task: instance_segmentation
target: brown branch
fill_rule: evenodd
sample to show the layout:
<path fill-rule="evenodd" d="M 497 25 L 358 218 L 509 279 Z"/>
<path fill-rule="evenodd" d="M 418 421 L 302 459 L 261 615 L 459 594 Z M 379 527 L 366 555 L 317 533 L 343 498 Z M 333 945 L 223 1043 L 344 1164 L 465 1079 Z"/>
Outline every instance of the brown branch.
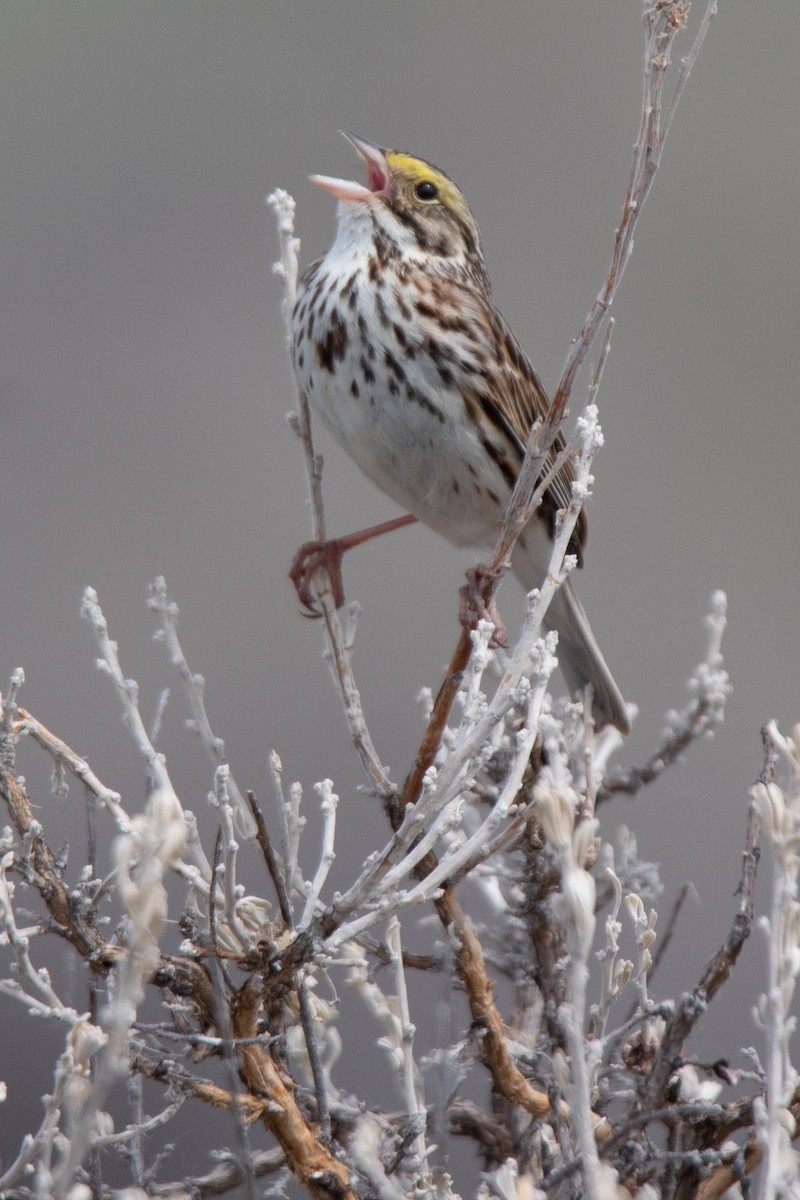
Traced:
<path fill-rule="evenodd" d="M 236 1045 L 240 1072 L 251 1096 L 264 1098 L 268 1102 L 260 1118 L 279 1143 L 291 1170 L 312 1195 L 323 1200 L 357 1200 L 347 1168 L 335 1158 L 319 1138 L 298 1107 L 292 1091 L 284 1081 L 276 1064 L 265 1048 L 259 1044 Z M 235 1038 L 253 1038 L 257 1031 L 258 1017 L 262 1007 L 262 993 L 253 980 L 248 980 L 239 991 L 232 1006 L 232 1029 Z"/>
<path fill-rule="evenodd" d="M 472 1018 L 481 1035 L 479 1041 L 482 1060 L 491 1073 L 494 1086 L 509 1103 L 518 1105 L 534 1117 L 545 1117 L 552 1111 L 547 1094 L 535 1089 L 514 1063 L 488 975 L 481 945 L 469 920 L 452 892 L 448 890 L 435 904 L 441 918 L 455 939 L 457 970 L 465 988 Z M 569 1113 L 568 1107 L 562 1102 L 561 1115 L 567 1119 Z"/>
<path fill-rule="evenodd" d="M 754 1135 L 749 1138 L 742 1155 L 738 1160 L 736 1169 L 730 1166 L 721 1166 L 716 1168 L 690 1192 L 676 1192 L 676 1200 L 704 1200 L 720 1200 L 732 1187 L 741 1182 L 742 1173 L 751 1174 L 762 1161 L 763 1152 L 760 1144 Z"/>
<path fill-rule="evenodd" d="M 411 770 L 407 776 L 399 797 L 390 797 L 387 806 L 392 826 L 396 830 L 401 823 L 404 812 L 411 805 L 415 804 L 419 798 L 425 773 L 432 766 L 439 748 L 444 730 L 470 658 L 472 649 L 472 642 L 469 631 L 462 629 L 444 679 L 441 685 L 418 752 Z"/>
<path fill-rule="evenodd" d="M 738 1172 L 732 1166 L 721 1166 L 714 1169 L 697 1187 L 696 1191 L 676 1192 L 677 1200 L 694 1196 L 699 1200 L 717 1200 L 725 1194 L 726 1190 L 740 1180 L 742 1172 L 750 1175 L 762 1161 L 763 1150 L 754 1133 L 750 1133 L 738 1166 Z M 712 1145 L 720 1146 L 736 1131 L 743 1128 L 751 1129 L 754 1123 L 752 1100 L 746 1099 L 726 1107 L 719 1122 L 713 1122 L 714 1138 Z M 792 1141 L 800 1140 L 800 1084 L 798 1084 L 788 1106 L 795 1123 Z M 706 1140 L 703 1145 L 710 1144 Z"/>
<path fill-rule="evenodd" d="M 34 820 L 29 800 L 10 763 L 0 759 L 0 794 L 6 803 L 11 820 L 17 832 L 29 848 L 28 853 L 17 857 L 18 868 L 27 880 L 40 894 L 53 921 L 54 930 L 72 945 L 94 968 L 106 968 L 124 956 L 125 951 L 108 943 L 93 926 L 81 918 L 62 879 L 59 863 L 42 834 L 39 822 Z"/>
<path fill-rule="evenodd" d="M 496 1089 L 509 1103 L 518 1105 L 535 1117 L 543 1117 L 551 1111 L 548 1095 L 534 1088 L 514 1063 L 486 969 L 482 948 L 469 920 L 450 885 L 434 903 L 442 923 L 455 942 L 457 970 L 466 992 L 472 1019 L 483 1035 L 479 1041 L 482 1060 L 489 1071 Z M 396 831 L 402 822 L 406 807 L 416 802 L 425 772 L 433 761 L 452 704 L 461 681 L 460 660 L 466 667 L 472 643 L 468 632 L 463 629 L 449 670 L 436 701 L 418 757 L 397 802 L 390 798 L 385 804 L 392 828 Z M 437 856 L 430 851 L 415 868 L 416 878 L 423 879 L 438 866 Z M 568 1108 L 564 1104 L 562 1115 L 568 1116 Z"/>
<path fill-rule="evenodd" d="M 308 984 L 300 968 L 294 975 L 294 983 L 309 1061 L 313 1076 L 317 1101 L 319 1121 L 325 1141 L 330 1140 L 331 1126 L 325 1074 L 315 1033 L 313 1013 L 308 992 Z M 283 919 L 288 929 L 292 929 L 294 924 L 291 904 L 281 865 L 270 841 L 263 815 L 253 792 L 248 791 L 247 799 L 256 827 L 256 839 L 263 853 L 268 870 L 276 890 Z"/>
<path fill-rule="evenodd" d="M 194 1079 L 187 1076 L 176 1081 L 162 1063 L 153 1063 L 140 1056 L 135 1056 L 131 1061 L 131 1068 L 149 1080 L 165 1084 L 175 1084 L 190 1097 L 216 1108 L 232 1108 L 238 1104 L 248 1124 L 263 1117 L 270 1103 L 268 1099 L 244 1093 L 236 1094 L 208 1081 Z"/>

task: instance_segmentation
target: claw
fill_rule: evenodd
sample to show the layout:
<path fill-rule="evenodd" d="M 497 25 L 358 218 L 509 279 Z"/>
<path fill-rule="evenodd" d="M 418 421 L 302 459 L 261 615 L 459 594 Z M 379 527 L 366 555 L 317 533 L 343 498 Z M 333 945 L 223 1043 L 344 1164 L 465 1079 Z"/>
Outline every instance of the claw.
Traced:
<path fill-rule="evenodd" d="M 314 577 L 319 570 L 327 570 L 335 605 L 339 609 L 345 602 L 342 572 L 342 558 L 346 551 L 369 540 L 418 521 L 411 513 L 399 517 L 354 533 L 326 541 L 309 541 L 300 546 L 293 559 L 289 574 L 301 603 L 306 611 L 304 615 L 317 618 L 322 615 L 311 587 Z"/>
<path fill-rule="evenodd" d="M 345 600 L 342 571 L 342 558 L 347 546 L 342 544 L 342 538 L 323 542 L 309 541 L 300 546 L 293 559 L 289 574 L 301 604 L 305 610 L 304 615 L 310 618 L 320 618 L 322 614 L 312 589 L 313 580 L 318 571 L 327 569 L 334 601 L 337 608 L 341 607 Z"/>
<path fill-rule="evenodd" d="M 493 581 L 499 574 L 484 564 L 478 564 L 466 572 L 467 583 L 462 586 L 459 592 L 460 599 L 459 620 L 464 629 L 472 630 L 481 619 L 493 622 L 494 630 L 489 645 L 494 649 L 508 647 L 508 635 L 494 600 L 487 605 L 484 599 L 483 593 L 487 583 Z"/>

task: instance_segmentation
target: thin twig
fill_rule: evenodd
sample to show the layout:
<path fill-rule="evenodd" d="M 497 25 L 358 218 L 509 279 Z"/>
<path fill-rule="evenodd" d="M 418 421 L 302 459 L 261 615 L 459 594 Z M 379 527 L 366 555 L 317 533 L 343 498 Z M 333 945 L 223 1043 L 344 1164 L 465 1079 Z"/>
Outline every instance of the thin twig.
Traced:
<path fill-rule="evenodd" d="M 278 754 L 273 750 L 270 755 L 269 768 L 281 829 L 282 856 L 286 887 L 290 898 L 295 895 L 305 898 L 307 889 L 298 861 L 299 846 L 301 834 L 306 822 L 300 811 L 302 796 L 302 787 L 297 781 L 290 787 L 288 799 L 283 788 L 282 764 Z"/>
<path fill-rule="evenodd" d="M 177 604 L 169 599 L 165 579 L 160 575 L 151 583 L 147 602 L 150 609 L 157 614 L 160 626 L 159 634 L 167 649 L 172 665 L 176 667 L 184 688 L 184 692 L 192 713 L 192 719 L 186 723 L 197 734 L 211 761 L 215 767 L 228 767 L 227 786 L 245 837 L 252 838 L 255 832 L 248 807 L 229 767 L 224 740 L 214 734 L 205 705 L 204 692 L 205 680 L 201 675 L 192 672 L 185 657 L 177 632 L 179 612 Z"/>
<path fill-rule="evenodd" d="M 187 1031 L 182 1031 L 157 1024 L 134 1021 L 131 1027 L 138 1032 L 149 1034 L 158 1038 L 183 1042 L 191 1045 L 206 1046 L 219 1049 L 224 1045 L 225 1039 L 217 1036 L 205 1035 Z M 248 1039 L 227 1039 L 232 1045 L 237 1046 L 241 1044 L 256 1044 L 267 1047 L 282 1042 L 284 1034 L 272 1036 L 262 1035 Z"/>
<path fill-rule="evenodd" d="M 281 864 L 272 846 L 261 809 L 255 795 L 252 791 L 248 791 L 247 799 L 256 829 L 256 839 L 264 857 L 270 877 L 275 888 L 282 917 L 287 927 L 291 926 L 293 921 L 291 905 Z"/>
<path fill-rule="evenodd" d="M 217 767 L 215 772 L 214 793 L 210 799 L 220 815 L 220 832 L 223 842 L 224 868 L 222 869 L 225 918 L 229 931 L 245 951 L 251 947 L 252 939 L 240 920 L 237 908 L 238 895 L 236 869 L 238 854 L 238 845 L 234 831 L 234 811 L 229 801 L 228 785 L 229 779 L 229 767 L 225 764 Z"/>
<path fill-rule="evenodd" d="M 327 1093 L 327 1082 L 314 1027 L 314 1016 L 309 993 L 310 991 L 308 981 L 299 971 L 296 984 L 300 1015 L 306 1047 L 313 1078 L 318 1111 L 318 1119 L 323 1139 L 329 1143 L 331 1138 L 331 1123 L 330 1110 Z"/>
<path fill-rule="evenodd" d="M 648 1080 L 647 1094 L 655 1103 L 664 1097 L 675 1059 L 679 1055 L 689 1033 L 734 969 L 742 948 L 752 929 L 754 910 L 754 896 L 758 859 L 756 840 L 756 819 L 752 806 L 748 818 L 748 824 L 740 883 L 737 892 L 739 899 L 738 910 L 728 937 L 706 965 L 700 979 L 692 990 L 681 998 L 674 1013 L 667 1022 Z"/>
<path fill-rule="evenodd" d="M 208 915 L 209 933 L 212 952 L 212 957 L 220 962 L 220 967 L 230 992 L 233 993 L 234 987 L 224 965 L 224 958 L 219 952 L 218 924 L 217 919 L 217 898 L 219 890 L 219 878 L 222 871 L 222 866 L 224 850 L 223 845 L 224 840 L 221 826 L 218 830 L 215 842 L 211 881 L 209 891 L 209 902 Z"/>
<path fill-rule="evenodd" d="M 710 610 L 705 619 L 708 639 L 705 657 L 696 668 L 689 682 L 689 686 L 696 696 L 683 712 L 673 717 L 660 748 L 642 767 L 619 768 L 604 777 L 597 796 L 598 804 L 617 792 L 635 796 L 641 788 L 656 779 L 670 766 L 675 763 L 692 743 L 702 737 L 711 735 L 723 721 L 726 702 L 731 690 L 727 673 L 724 668 L 721 644 L 727 622 L 725 593 L 718 591 L 711 596 Z"/>
<path fill-rule="evenodd" d="M 122 806 L 120 794 L 107 787 L 101 782 L 87 762 L 29 712 L 20 706 L 17 710 L 17 719 L 14 724 L 14 733 L 18 736 L 29 736 L 39 745 L 48 752 L 57 766 L 70 772 L 113 816 L 120 832 L 127 833 L 130 828 L 130 818 Z"/>
<path fill-rule="evenodd" d="M 424 1110 L 419 1101 L 416 1082 L 416 1068 L 413 1051 L 415 1028 L 411 1021 L 409 1001 L 402 958 L 400 923 L 395 916 L 389 923 L 386 934 L 386 942 L 394 969 L 398 1014 L 402 1044 L 402 1083 L 405 1102 L 409 1117 L 413 1119 L 424 1118 Z M 427 1149 L 423 1124 L 415 1138 L 415 1147 L 419 1170 L 423 1170 L 427 1160 Z"/>
<path fill-rule="evenodd" d="M 223 964 L 217 955 L 211 955 L 208 964 L 208 968 L 213 990 L 216 1023 L 221 1035 L 221 1053 L 227 1074 L 232 1101 L 230 1107 L 237 1139 L 240 1159 L 243 1167 L 246 1200 L 254 1200 L 255 1192 L 245 1114 L 241 1099 L 241 1089 L 237 1068 L 237 1054 L 242 1052 L 241 1046 L 234 1046 L 234 1032 L 227 998 L 236 992 Z M 216 947 L 216 928 L 213 918 L 215 907 L 217 884 L 224 853 L 222 828 L 219 829 L 216 839 L 209 910 L 209 918 L 211 925 L 212 946 Z"/>
<path fill-rule="evenodd" d="M 649 978 L 651 983 L 658 969 L 673 938 L 679 917 L 686 900 L 692 890 L 692 886 L 688 883 L 684 883 L 681 888 L 675 900 L 666 925 L 658 940 L 658 948 L 653 957 L 652 964 L 649 971 Z"/>
<path fill-rule="evenodd" d="M 332 781 L 327 779 L 315 786 L 320 802 L 323 819 L 323 842 L 316 872 L 309 888 L 303 913 L 299 926 L 301 930 L 307 928 L 314 914 L 325 881 L 329 873 L 335 857 L 334 843 L 335 837 L 336 813 L 339 797 L 333 790 Z"/>
<path fill-rule="evenodd" d="M 314 1016 L 309 994 L 309 985 L 301 969 L 297 970 L 294 980 L 298 999 L 300 1016 L 317 1099 L 319 1123 L 326 1141 L 330 1141 L 331 1133 L 330 1112 L 327 1094 L 327 1083 L 314 1028 Z M 288 928 L 294 928 L 292 911 L 281 867 L 272 847 L 261 811 L 252 792 L 248 792 L 247 796 L 256 828 L 256 838 L 261 848 L 271 877 L 275 886 L 282 915 Z M 330 833 L 331 852 L 333 844 L 333 829 Z"/>
<path fill-rule="evenodd" d="M 147 732 L 138 707 L 138 686 L 134 680 L 126 679 L 120 665 L 117 645 L 109 636 L 107 623 L 94 589 L 88 587 L 84 593 L 81 613 L 92 626 L 100 651 L 100 657 L 96 663 L 97 667 L 109 677 L 114 685 L 123 711 L 123 720 L 131 735 L 138 750 L 146 762 L 154 791 L 163 791 L 180 807 L 178 799 L 166 768 L 164 757 L 154 747 Z"/>
<path fill-rule="evenodd" d="M 12 732 L 18 709 L 16 702 L 17 693 L 26 680 L 23 668 L 16 668 L 12 673 L 9 680 L 9 686 L 4 700 L 0 695 L 0 729 L 3 734 L 3 743 L 7 741 Z"/>

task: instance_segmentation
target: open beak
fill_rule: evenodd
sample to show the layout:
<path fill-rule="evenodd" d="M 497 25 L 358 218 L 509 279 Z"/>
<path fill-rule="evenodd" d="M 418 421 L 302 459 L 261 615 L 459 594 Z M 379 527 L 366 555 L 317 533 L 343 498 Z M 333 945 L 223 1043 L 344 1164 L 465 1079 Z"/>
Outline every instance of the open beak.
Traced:
<path fill-rule="evenodd" d="M 345 131 L 341 131 L 356 150 L 366 167 L 366 183 L 362 184 L 321 175 L 309 176 L 313 182 L 341 200 L 354 201 L 363 201 L 385 191 L 389 183 L 389 173 L 386 158 L 386 151 L 374 143 Z"/>

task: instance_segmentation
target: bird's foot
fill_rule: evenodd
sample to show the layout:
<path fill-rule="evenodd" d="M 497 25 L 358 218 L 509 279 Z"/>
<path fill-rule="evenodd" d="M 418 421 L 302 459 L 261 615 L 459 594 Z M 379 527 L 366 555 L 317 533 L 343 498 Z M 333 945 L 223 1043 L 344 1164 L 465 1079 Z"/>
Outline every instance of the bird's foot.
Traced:
<path fill-rule="evenodd" d="M 460 589 L 459 621 L 464 629 L 473 630 L 479 620 L 489 620 L 495 627 L 489 644 L 492 649 L 505 648 L 508 644 L 508 635 L 493 598 L 487 605 L 485 597 L 487 588 L 498 576 L 499 572 L 490 568 L 485 564 L 478 564 L 466 572 L 466 582 Z"/>
<path fill-rule="evenodd" d="M 323 569 L 328 571 L 333 598 L 337 609 L 343 605 L 345 599 L 342 574 L 342 560 L 346 551 L 367 541 L 417 521 L 416 517 L 411 514 L 401 516 L 342 537 L 323 541 L 309 541 L 300 546 L 293 559 L 289 575 L 307 617 L 317 618 L 322 615 L 312 588 L 312 583 L 316 573 Z"/>
<path fill-rule="evenodd" d="M 322 570 L 327 571 L 334 601 L 337 608 L 342 606 L 345 600 L 342 571 L 342 558 L 348 546 L 347 539 L 332 539 L 325 541 L 310 541 L 302 544 L 296 552 L 289 571 L 289 575 L 304 611 L 304 615 L 310 618 L 318 618 L 322 615 L 312 586 L 315 575 Z"/>

